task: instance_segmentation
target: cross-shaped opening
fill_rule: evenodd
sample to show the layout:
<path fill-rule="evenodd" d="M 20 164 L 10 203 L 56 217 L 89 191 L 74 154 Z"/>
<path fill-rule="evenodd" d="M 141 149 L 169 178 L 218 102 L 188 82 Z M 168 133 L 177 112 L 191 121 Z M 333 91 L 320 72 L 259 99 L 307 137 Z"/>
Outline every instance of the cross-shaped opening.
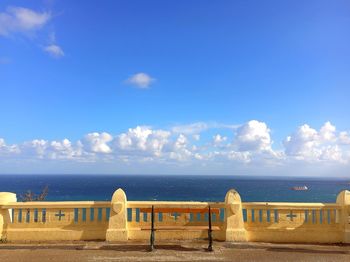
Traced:
<path fill-rule="evenodd" d="M 54 215 L 57 216 L 59 221 L 61 221 L 62 217 L 66 215 L 61 211 L 63 210 L 58 210 L 60 211 L 56 214 Z"/>
<path fill-rule="evenodd" d="M 293 215 L 292 211 L 289 212 L 291 213 L 285 216 L 288 217 L 289 217 L 292 222 L 293 220 L 293 218 L 298 216 L 294 214 Z"/>

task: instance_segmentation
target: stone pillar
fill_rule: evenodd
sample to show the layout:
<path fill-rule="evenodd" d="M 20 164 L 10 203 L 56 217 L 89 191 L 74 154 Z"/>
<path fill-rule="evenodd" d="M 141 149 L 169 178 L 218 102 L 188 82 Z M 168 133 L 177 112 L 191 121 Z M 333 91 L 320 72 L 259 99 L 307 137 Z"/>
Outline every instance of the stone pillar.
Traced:
<path fill-rule="evenodd" d="M 225 199 L 226 209 L 225 215 L 226 223 L 226 236 L 225 240 L 228 241 L 242 242 L 247 241 L 247 234 L 244 225 L 242 209 L 242 205 L 240 196 L 236 190 L 232 189 L 227 192 Z"/>
<path fill-rule="evenodd" d="M 110 214 L 109 225 L 106 236 L 107 241 L 128 241 L 127 218 L 127 200 L 125 192 L 120 188 L 115 191 L 112 197 L 111 204 L 111 210 Z"/>
<path fill-rule="evenodd" d="M 350 191 L 348 190 L 343 190 L 338 194 L 336 202 L 337 204 L 341 205 L 341 209 L 339 221 L 343 226 L 344 233 L 342 243 L 350 243 Z"/>
<path fill-rule="evenodd" d="M 0 240 L 4 241 L 7 239 L 6 232 L 7 225 L 12 222 L 12 209 L 2 209 L 2 205 L 11 202 L 17 202 L 16 194 L 15 193 L 5 192 L 0 192 Z"/>

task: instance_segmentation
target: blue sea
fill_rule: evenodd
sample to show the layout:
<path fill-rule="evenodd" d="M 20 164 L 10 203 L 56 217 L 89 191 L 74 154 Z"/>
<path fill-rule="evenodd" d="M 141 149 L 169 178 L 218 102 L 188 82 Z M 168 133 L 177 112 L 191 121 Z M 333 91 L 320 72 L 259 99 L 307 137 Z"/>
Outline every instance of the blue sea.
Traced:
<path fill-rule="evenodd" d="M 149 175 L 31 175 L 0 175 L 0 192 L 13 192 L 19 195 L 30 189 L 38 194 L 47 184 L 50 190 L 46 200 L 53 201 L 93 200 L 100 201 L 110 200 L 113 193 L 116 189 L 121 188 L 126 192 L 128 200 L 168 200 L 191 201 L 223 201 L 226 193 L 231 188 L 236 189 L 240 194 L 243 202 L 249 202 L 255 201 L 286 202 L 335 202 L 337 194 L 344 189 L 350 190 L 350 179 L 327 179 L 305 178 L 247 177 L 225 176 L 199 176 Z M 291 187 L 305 185 L 310 189 L 306 191 L 292 191 Z"/>

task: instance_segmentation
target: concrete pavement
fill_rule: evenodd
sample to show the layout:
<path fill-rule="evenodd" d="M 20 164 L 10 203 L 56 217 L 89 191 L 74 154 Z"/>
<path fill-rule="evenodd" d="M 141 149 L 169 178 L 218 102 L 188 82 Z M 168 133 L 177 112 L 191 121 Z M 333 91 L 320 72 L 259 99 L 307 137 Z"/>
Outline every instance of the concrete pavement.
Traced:
<path fill-rule="evenodd" d="M 148 252 L 148 243 L 144 242 L 117 243 L 95 242 L 77 242 L 24 243 L 6 243 L 0 244 L 0 261 L 14 261 L 18 262 L 39 261 L 58 261 L 62 262 L 67 261 L 173 261 L 257 261 L 261 262 L 268 261 L 299 261 L 350 261 L 350 245 L 317 245 L 295 244 L 248 243 L 240 243 L 214 242 L 214 252 L 206 252 L 207 241 L 174 241 L 165 243 L 157 243 L 155 252 Z"/>

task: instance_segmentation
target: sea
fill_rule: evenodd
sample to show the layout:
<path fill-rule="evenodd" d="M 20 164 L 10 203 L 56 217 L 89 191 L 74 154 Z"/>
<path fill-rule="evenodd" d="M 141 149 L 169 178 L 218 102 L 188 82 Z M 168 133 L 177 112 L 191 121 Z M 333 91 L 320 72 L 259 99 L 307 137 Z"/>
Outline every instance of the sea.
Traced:
<path fill-rule="evenodd" d="M 346 189 L 350 191 L 350 178 L 346 179 L 336 178 L 332 179 L 320 178 L 266 177 L 254 177 L 224 176 L 216 175 L 210 176 L 188 175 L 70 175 L 0 175 L 0 192 L 13 192 L 19 196 L 29 190 L 38 194 L 47 185 L 49 190 L 46 201 L 72 201 L 85 200 L 106 201 L 110 200 L 113 193 L 116 189 L 121 188 L 125 191 L 128 200 L 144 200 L 193 201 L 224 201 L 226 192 L 230 189 L 238 190 L 243 202 L 325 202 L 331 203 L 336 201 L 336 197 L 339 192 Z M 308 186 L 308 191 L 294 191 L 290 189 L 295 186 Z"/>

